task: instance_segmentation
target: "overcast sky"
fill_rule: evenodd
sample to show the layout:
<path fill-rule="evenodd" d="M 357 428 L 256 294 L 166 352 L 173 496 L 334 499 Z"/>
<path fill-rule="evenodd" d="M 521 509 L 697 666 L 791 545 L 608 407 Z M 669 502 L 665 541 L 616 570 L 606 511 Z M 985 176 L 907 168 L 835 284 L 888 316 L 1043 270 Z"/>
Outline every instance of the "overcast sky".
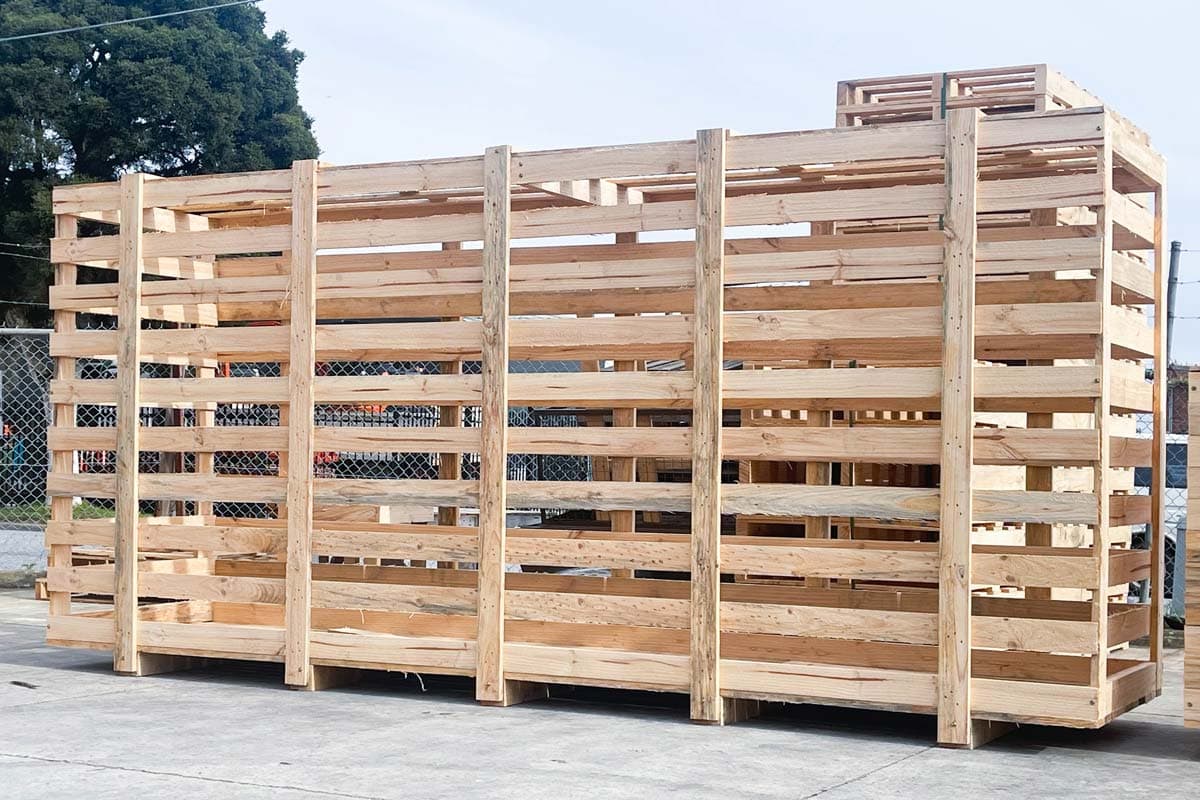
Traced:
<path fill-rule="evenodd" d="M 495 143 L 535 149 L 688 138 L 699 128 L 725 127 L 744 133 L 831 127 L 838 79 L 1048 62 L 1146 130 L 1168 163 L 1168 236 L 1198 251 L 1183 254 L 1180 280 L 1200 281 L 1200 107 L 1193 94 L 1200 69 L 1200 12 L 1189 2 L 1031 2 L 1007 0 L 976 12 L 977 3 L 862 0 L 853 3 L 677 0 L 621 0 L 617 2 L 430 0 L 263 0 L 269 30 L 284 29 L 306 56 L 300 75 L 300 100 L 313 117 L 324 160 L 341 164 L 474 154 Z M 1175 325 L 1174 361 L 1200 362 L 1200 320 L 1180 318 Z M 1177 315 L 1200 317 L 1200 283 L 1180 285 Z"/>

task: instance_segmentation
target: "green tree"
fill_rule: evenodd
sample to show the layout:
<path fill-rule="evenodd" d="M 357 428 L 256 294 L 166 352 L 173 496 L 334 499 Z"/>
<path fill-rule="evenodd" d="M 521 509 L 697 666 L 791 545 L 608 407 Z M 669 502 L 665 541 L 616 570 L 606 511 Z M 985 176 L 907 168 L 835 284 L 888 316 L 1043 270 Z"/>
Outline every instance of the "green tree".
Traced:
<path fill-rule="evenodd" d="M 0 44 L 0 299 L 44 302 L 50 271 L 45 243 L 53 233 L 49 189 L 58 183 L 110 181 L 131 170 L 167 176 L 281 168 L 298 159 L 315 158 L 318 152 L 309 117 L 299 105 L 296 80 L 303 53 L 291 47 L 285 33 L 265 34 L 265 14 L 251 4 L 148 21 Z M 214 0 L 3 0 L 0 4 L 0 37 L 127 19 L 210 5 Z M 43 309 L 0 305 L 0 321 L 43 324 L 49 319 Z"/>

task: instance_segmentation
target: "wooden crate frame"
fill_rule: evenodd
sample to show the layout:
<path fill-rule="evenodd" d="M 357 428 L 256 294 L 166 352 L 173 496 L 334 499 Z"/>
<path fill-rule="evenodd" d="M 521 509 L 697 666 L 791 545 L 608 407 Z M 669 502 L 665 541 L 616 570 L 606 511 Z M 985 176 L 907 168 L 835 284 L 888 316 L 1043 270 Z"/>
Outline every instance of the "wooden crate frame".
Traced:
<path fill-rule="evenodd" d="M 1014 66 L 845 80 L 838 83 L 837 126 L 875 125 L 944 118 L 950 108 L 977 108 L 988 114 L 1038 112 L 1102 106 L 1102 102 L 1061 73 L 1044 64 Z"/>
<path fill-rule="evenodd" d="M 144 675 L 193 656 L 282 661 L 289 686 L 318 688 L 334 666 L 474 675 L 480 702 L 507 706 L 558 682 L 691 693 L 693 719 L 721 724 L 762 699 L 936 713 L 941 744 L 972 745 L 982 721 L 1097 727 L 1158 693 L 1161 685 L 1161 444 L 1110 435 L 1110 413 L 1162 412 L 1162 381 L 1145 382 L 1140 360 L 1162 356 L 1164 326 L 1144 313 L 1162 302 L 1162 160 L 1104 109 L 991 117 L 956 107 L 944 121 L 746 136 L 710 129 L 687 141 L 539 152 L 489 148 L 482 157 L 344 167 L 298 161 L 292 170 L 170 179 L 128 174 L 118 183 L 56 189 L 52 450 L 48 641 L 113 651 L 116 671 Z M 940 488 L 720 483 L 722 460 L 938 464 Z M 940 522 L 937 542 L 722 536 L 722 518 L 740 514 Z M 315 451 L 480 453 L 479 480 L 446 473 L 428 481 L 317 478 Z M 432 429 L 313 428 L 315 404 L 364 402 L 449 408 L 446 424 Z M 521 452 L 597 455 L 620 460 L 613 480 L 576 483 L 507 481 L 506 455 Z M 920 412 L 920 424 L 723 426 L 722 408 Z M 1091 468 L 1092 492 L 975 489 L 973 474 L 986 463 Z M 1090 525 L 1094 547 L 971 544 L 971 523 Z M 444 508 L 440 526 L 315 519 L 315 505 L 419 503 Z M 626 410 L 608 428 L 522 429 L 507 425 L 510 405 Z M 611 512 L 612 531 L 506 529 L 506 507 L 544 507 Z M 977 412 L 1096 413 L 1093 427 L 1072 431 L 977 427 Z M 317 364 L 334 360 L 445 363 L 445 374 L 325 378 Z M 214 476 L 212 453 L 227 450 L 286 451 L 277 476 Z M 226 428 L 213 424 L 216 403 L 278 404 L 287 410 L 280 427 Z M 634 480 L 637 457 L 690 458 L 691 484 L 646 484 Z M 738 237 L 737 227 L 870 220 L 863 232 Z M 972 595 L 972 585 L 1087 589 L 1087 601 Z M 613 362 L 614 369 L 570 374 L 511 373 L 509 359 Z M 690 534 L 637 533 L 633 511 L 691 513 Z M 281 503 L 280 520 L 214 518 L 214 500 Z M 1153 465 L 1152 498 L 1111 492 L 1111 471 Z M 139 452 L 197 453 L 191 472 L 138 473 Z M 627 572 L 612 578 L 505 572 L 505 564 L 606 567 Z M 290 365 L 282 378 L 216 377 L 220 363 L 259 360 Z M 1152 523 L 1153 552 L 1110 548 L 1113 526 Z M 194 426 L 142 428 L 140 408 L 195 408 Z M 116 520 L 72 521 L 72 497 L 114 498 Z M 641 409 L 690 409 L 691 429 L 637 427 Z M 115 475 L 77 474 L 74 452 L 116 450 Z M 116 428 L 75 427 L 77 404 L 116 405 Z M 1111 605 L 1110 587 L 1152 578 L 1149 605 Z M 878 221 L 940 214 L 944 230 L 881 231 Z M 614 243 L 511 247 L 513 240 L 615 234 Z M 112 546 L 114 565 L 72 566 L 72 546 Z M 1083 208 L 1077 225 L 1029 225 L 1031 212 Z M 77 378 L 78 359 L 115 359 L 116 379 Z M 71 593 L 112 593 L 113 611 L 73 611 Z M 1109 648 L 1149 633 L 1150 659 L 1111 658 Z M 116 315 L 118 331 L 76 330 L 77 314 Z M 733 584 L 731 576 L 804 576 L 805 585 Z M 694 241 L 637 241 L 643 231 L 694 231 Z M 138 517 L 147 500 L 174 501 L 177 516 Z M 142 377 L 145 362 L 179 366 L 185 377 Z M 79 267 L 115 274 L 116 283 L 77 283 Z M 482 426 L 461 428 L 458 408 L 480 406 Z M 141 550 L 189 550 L 167 562 L 139 560 Z M 479 527 L 458 525 L 457 508 L 478 506 Z M 646 370 L 650 359 L 683 359 L 685 370 Z M 994 214 L 1024 215 L 1018 224 L 978 224 Z M 771 362 L 772 369 L 735 370 L 732 361 Z M 481 374 L 456 374 L 462 360 L 481 361 Z M 312 563 L 320 555 L 355 563 Z"/>

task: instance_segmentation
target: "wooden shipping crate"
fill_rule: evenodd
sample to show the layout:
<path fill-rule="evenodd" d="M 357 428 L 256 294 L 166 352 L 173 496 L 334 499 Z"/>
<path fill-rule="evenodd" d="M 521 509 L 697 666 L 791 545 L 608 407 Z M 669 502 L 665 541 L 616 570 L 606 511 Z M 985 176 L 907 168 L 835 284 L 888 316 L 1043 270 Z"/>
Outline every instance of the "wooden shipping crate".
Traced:
<path fill-rule="evenodd" d="M 491 148 L 479 157 L 341 167 L 299 161 L 291 170 L 60 187 L 53 198 L 57 217 L 52 452 L 48 641 L 113 650 L 115 670 L 144 675 L 191 656 L 282 661 L 288 685 L 319 687 L 335 666 L 475 676 L 479 701 L 504 706 L 558 682 L 690 693 L 693 719 L 722 723 L 761 699 L 936 713 L 941 743 L 970 746 L 982 721 L 1097 727 L 1160 691 L 1160 530 L 1152 552 L 1113 548 L 1113 528 L 1157 521 L 1156 502 L 1117 491 L 1113 470 L 1161 463 L 1148 442 L 1114 434 L 1111 415 L 1158 411 L 1161 394 L 1138 362 L 1161 354 L 1162 332 L 1144 313 L 1161 299 L 1162 160 L 1102 108 L 986 117 L 967 107 L 937 121 L 742 136 L 706 129 L 693 140 L 541 152 Z M 939 485 L 723 482 L 724 461 L 921 465 L 938 471 Z M 768 536 L 731 536 L 737 515 L 920 527 L 916 540 Z M 440 454 L 436 474 L 403 480 L 344 475 L 322 468 L 322 453 Z M 1088 491 L 977 486 L 977 464 L 1090 469 Z M 512 480 L 511 454 L 563 454 L 610 459 L 604 480 Z M 337 405 L 437 409 L 433 427 L 345 427 L 313 423 Z M 1022 524 L 1088 526 L 1089 545 L 972 544 L 973 524 L 1000 531 Z M 608 530 L 507 527 L 508 508 L 608 512 Z M 315 506 L 436 507 L 438 524 L 316 517 Z M 611 412 L 604 427 L 515 427 L 512 407 Z M 975 422 L 978 414 L 1094 415 L 1091 426 L 1064 430 Z M 273 474 L 220 474 L 213 456 L 230 452 L 277 453 Z M 638 459 L 687 460 L 689 483 L 638 481 Z M 278 424 L 217 425 L 228 405 L 279 407 Z M 72 497 L 115 499 L 116 520 L 71 521 Z M 686 532 L 638 532 L 636 513 L 689 514 Z M 75 451 L 116 452 L 112 474 L 73 472 Z M 1030 213 L 1070 206 L 1089 210 L 1090 222 L 1030 225 Z M 1110 604 L 1112 589 L 1151 577 L 1151 604 Z M 182 453 L 176 473 L 138 472 L 141 451 Z M 214 503 L 272 504 L 273 519 L 218 516 Z M 78 407 L 115 405 L 115 427 L 76 426 Z M 727 424 L 733 411 L 796 409 L 776 424 Z M 113 547 L 113 565 L 73 566 L 72 546 Z M 691 426 L 647 427 L 637 419 L 663 410 L 691 411 Z M 1150 659 L 1112 658 L 1109 647 L 1150 634 Z M 72 593 L 112 594 L 112 611 L 74 611 Z M 885 230 L 882 220 L 940 216 L 942 229 Z M 143 407 L 184 409 L 175 425 L 139 425 Z M 141 568 L 140 550 L 189 550 L 168 567 Z M 852 426 L 793 424 L 812 413 L 860 415 Z M 225 368 L 246 361 L 282 364 L 278 378 Z M 1077 590 L 1085 599 L 1028 596 L 1028 588 Z M 870 219 L 867 230 L 822 232 L 822 224 Z M 806 580 L 788 584 L 733 583 L 744 574 Z M 537 366 L 564 359 L 594 366 L 562 373 Z M 1022 216 L 1021 225 L 977 224 L 994 213 Z M 375 365 L 338 377 L 325 368 L 336 362 Z M 138 516 L 153 502 L 171 501 L 172 515 Z M 550 572 L 562 567 L 607 569 L 608 577 Z M 115 378 L 80 364 L 115 360 Z M 171 366 L 174 377 L 148 377 L 144 364 Z M 116 316 L 117 330 L 89 330 L 92 320 Z M 974 586 L 1027 590 L 972 596 Z M 477 510 L 478 526 L 462 525 L 461 509 Z M 109 280 L 77 281 L 82 268 Z"/>

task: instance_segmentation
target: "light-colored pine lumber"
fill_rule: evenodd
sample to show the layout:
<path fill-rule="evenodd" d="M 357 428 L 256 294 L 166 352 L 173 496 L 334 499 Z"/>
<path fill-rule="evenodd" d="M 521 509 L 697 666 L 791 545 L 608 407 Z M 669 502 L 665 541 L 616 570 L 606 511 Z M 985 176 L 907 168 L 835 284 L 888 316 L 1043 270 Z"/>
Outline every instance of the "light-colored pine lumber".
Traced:
<path fill-rule="evenodd" d="M 141 227 L 145 179 L 140 173 L 131 173 L 121 178 L 121 211 L 125 222 L 120 228 L 121 263 L 118 275 L 118 331 L 116 416 L 119 434 L 116 444 L 114 574 L 113 598 L 115 631 L 113 651 L 114 669 L 117 673 L 136 674 L 139 668 L 138 649 L 138 552 L 137 536 L 140 494 L 139 490 L 140 364 L 139 352 L 141 335 L 140 294 L 144 235 Z"/>
<path fill-rule="evenodd" d="M 723 128 L 697 131 L 696 263 L 693 362 L 691 532 L 691 716 L 694 721 L 721 724 L 725 721 L 720 678 L 720 593 L 721 557 L 720 538 L 722 501 L 721 492 L 724 309 L 723 304 L 726 132 Z"/>
<path fill-rule="evenodd" d="M 292 234 L 290 244 L 292 267 L 290 279 L 291 307 L 288 388 L 288 429 L 286 489 L 287 547 L 285 681 L 291 687 L 310 687 L 314 685 L 309 640 L 312 593 L 311 566 L 314 498 L 313 483 L 313 435 L 316 310 L 316 248 L 314 232 L 316 225 L 319 169 L 316 161 L 304 161 L 294 164 L 292 178 Z"/>
<path fill-rule="evenodd" d="M 527 152 L 498 148 L 464 158 L 152 179 L 132 206 L 119 183 L 57 188 L 53 312 L 48 547 L 49 643 L 119 652 L 128 672 L 146 674 L 208 657 L 283 663 L 286 683 L 311 690 L 372 669 L 473 677 L 480 702 L 501 706 L 546 695 L 550 683 L 689 693 L 693 719 L 736 722 L 769 700 L 898 710 L 936 716 L 939 742 L 970 748 L 1012 722 L 1098 728 L 1160 691 L 1163 428 L 1147 439 L 1133 430 L 1132 413 L 1164 414 L 1165 371 L 1146 380 L 1148 360 L 1162 358 L 1164 166 L 1145 135 L 1047 67 L 1025 66 L 843 82 L 836 129 L 739 136 L 713 129 L 688 140 Z M 189 472 L 132 474 L 139 448 L 196 466 Z M 134 333 L 75 326 L 77 314 L 155 321 Z M 74 497 L 119 504 L 118 519 L 72 520 Z M 1128 585 L 1150 578 L 1150 603 L 1116 602 Z M 1130 526 L 1151 524 L 1151 550 L 1130 549 Z M 1133 469 L 1154 468 L 1149 496 L 1134 494 Z M 754 466 L 723 485 L 722 461 Z M 567 480 L 588 458 L 602 465 L 586 480 Z M 1150 656 L 1116 649 L 1149 635 Z M 265 506 L 275 518 L 216 516 Z M 71 608 L 72 594 L 118 602 Z M 90 424 L 115 410 L 117 427 Z M 127 245 L 141 241 L 132 274 Z"/>
<path fill-rule="evenodd" d="M 479 504 L 478 605 L 476 699 L 487 704 L 506 705 L 515 698 L 506 687 L 504 638 L 505 606 L 504 602 L 505 540 L 507 505 L 507 455 L 509 342 L 509 290 L 510 204 L 513 165 L 510 146 L 489 147 L 484 156 L 484 180 L 485 200 L 483 254 L 482 381 Z"/>
<path fill-rule="evenodd" d="M 944 218 L 946 237 L 946 264 L 943 277 L 942 409 L 940 426 L 942 437 L 940 508 L 939 512 L 938 741 L 942 745 L 967 746 L 971 744 L 971 529 L 973 518 L 974 373 L 976 200 L 979 111 L 973 108 L 951 110 L 947 116 L 946 212 Z"/>
<path fill-rule="evenodd" d="M 47 446 L 50 452 L 50 473 L 71 474 L 75 470 L 75 447 L 58 446 L 48 441 Z M 68 523 L 73 517 L 74 498 L 70 496 L 51 496 L 50 501 L 50 523 L 55 524 Z M 53 425 L 48 433 L 77 425 L 76 409 L 73 403 L 54 403 L 52 407 Z M 49 568 L 63 568 L 71 565 L 71 547 L 48 543 L 47 564 Z M 54 264 L 54 282 L 56 287 L 70 288 L 76 284 L 78 270 L 73 264 Z M 67 616 L 71 614 L 71 598 L 69 594 L 51 593 L 48 598 L 50 617 Z M 69 333 L 76 328 L 76 313 L 68 310 L 55 310 L 52 315 L 55 333 Z M 69 358 L 55 358 L 54 378 L 58 380 L 74 380 L 76 376 L 76 360 Z M 55 216 L 55 236 L 74 238 L 78 230 L 77 218 L 65 216 Z M 110 448 L 115 450 L 115 429 Z"/>

